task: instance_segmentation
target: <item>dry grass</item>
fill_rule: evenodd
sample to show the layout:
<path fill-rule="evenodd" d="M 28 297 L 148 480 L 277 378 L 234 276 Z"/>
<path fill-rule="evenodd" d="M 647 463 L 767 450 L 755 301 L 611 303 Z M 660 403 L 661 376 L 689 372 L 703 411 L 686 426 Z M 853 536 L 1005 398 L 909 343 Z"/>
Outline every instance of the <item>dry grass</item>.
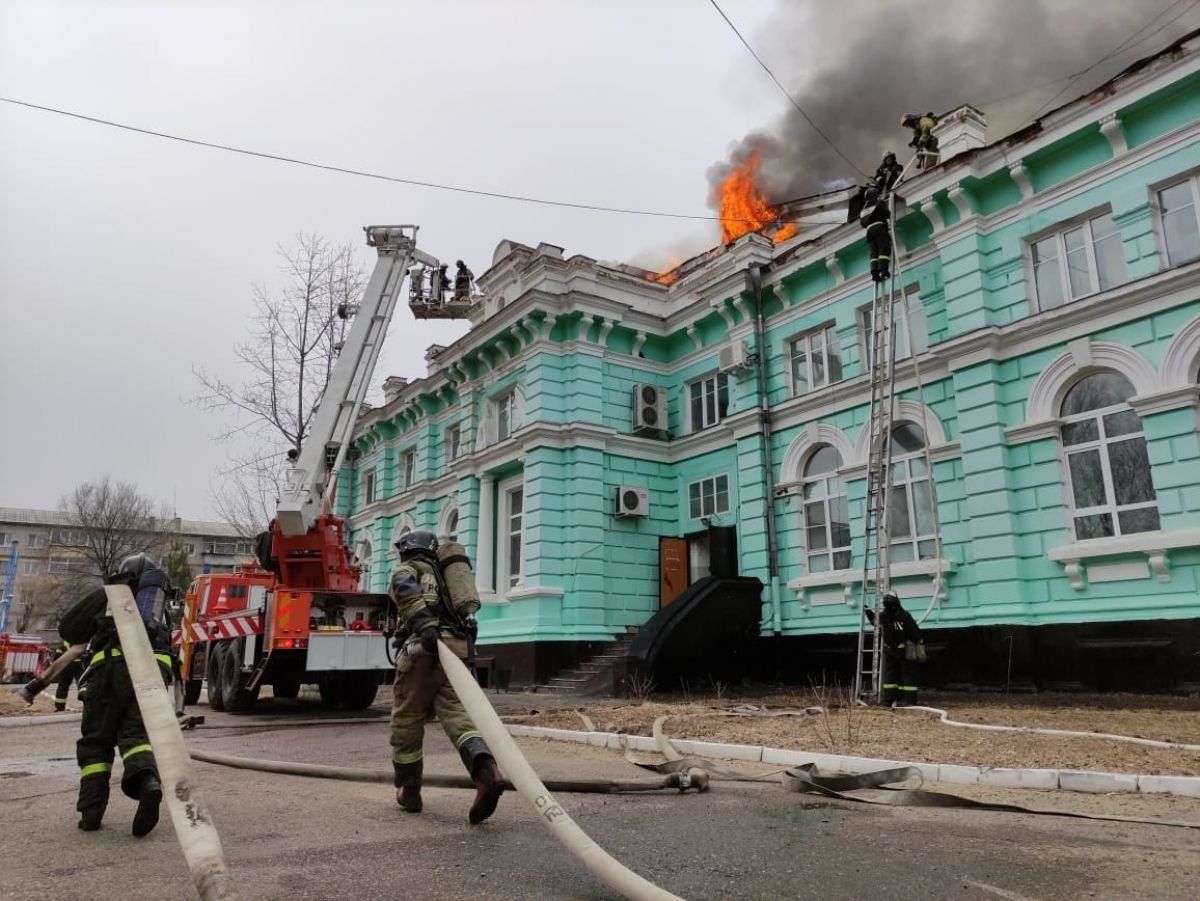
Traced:
<path fill-rule="evenodd" d="M 54 685 L 35 698 L 33 705 L 28 705 L 14 693 L 19 685 L 0 685 L 0 716 L 16 716 L 53 713 Z M 73 698 L 68 705 L 68 710 L 79 710 L 79 705 Z"/>
<path fill-rule="evenodd" d="M 1099 739 L 988 732 L 946 726 L 928 713 L 845 706 L 830 710 L 830 701 L 845 701 L 827 689 L 814 692 L 782 692 L 765 695 L 729 697 L 718 703 L 715 697 L 682 699 L 658 697 L 641 704 L 622 706 L 579 702 L 598 727 L 647 735 L 656 716 L 670 716 L 664 731 L 670 736 L 892 759 L 988 766 L 1086 769 L 1125 772 L 1200 775 L 1200 752 L 1152 748 Z M 1131 695 L 1048 695 L 1026 696 L 927 695 L 922 702 L 947 709 L 954 719 L 1001 725 L 1030 725 L 1083 731 L 1106 732 L 1200 745 L 1200 699 Z M 772 709 L 799 708 L 820 704 L 822 696 L 828 712 L 813 717 L 749 718 L 724 716 L 721 711 L 738 704 L 765 705 Z M 570 710 L 555 710 L 508 719 L 531 724 L 582 729 L 580 718 Z"/>

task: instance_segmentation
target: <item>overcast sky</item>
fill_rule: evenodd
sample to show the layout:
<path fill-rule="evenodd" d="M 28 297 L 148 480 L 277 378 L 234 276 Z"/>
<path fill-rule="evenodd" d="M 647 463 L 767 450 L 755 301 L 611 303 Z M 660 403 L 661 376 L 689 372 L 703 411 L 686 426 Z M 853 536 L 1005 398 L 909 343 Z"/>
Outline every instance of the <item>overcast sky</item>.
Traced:
<path fill-rule="evenodd" d="M 707 214 L 707 171 L 739 137 L 777 118 L 786 103 L 706 0 L 507 0 L 503 2 L 52 2 L 0 1 L 0 95 L 171 133 L 387 174 L 570 201 L 698 214 Z M 211 439 L 229 424 L 186 403 L 197 393 L 193 364 L 236 379 L 232 347 L 246 329 L 253 283 L 277 280 L 276 246 L 301 230 L 357 246 L 369 266 L 361 225 L 398 222 L 420 224 L 420 246 L 445 261 L 463 257 L 478 274 L 488 267 L 499 240 L 548 241 L 599 259 L 662 261 L 673 244 L 716 244 L 716 225 L 535 206 L 365 180 L 202 149 L 0 103 L 0 506 L 51 507 L 78 482 L 106 475 L 131 480 L 190 519 L 214 516 L 209 495 L 229 450 Z M 464 325 L 413 322 L 401 306 L 375 377 L 424 375 L 424 348 L 461 336 Z M 725 0 L 723 7 L 787 82 L 802 75 L 804 60 L 772 31 L 773 0 Z M 837 35 L 809 35 L 828 49 Z"/>

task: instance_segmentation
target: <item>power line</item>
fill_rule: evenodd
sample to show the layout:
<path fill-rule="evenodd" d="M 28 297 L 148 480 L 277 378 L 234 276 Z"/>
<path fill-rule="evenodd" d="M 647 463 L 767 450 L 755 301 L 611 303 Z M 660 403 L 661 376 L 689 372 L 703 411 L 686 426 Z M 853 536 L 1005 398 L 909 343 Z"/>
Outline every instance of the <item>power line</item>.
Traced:
<path fill-rule="evenodd" d="M 67 117 L 91 123 L 195 146 L 346 175 L 444 191 L 547 206 L 630 215 L 704 221 L 752 221 L 747 219 L 731 220 L 722 217 L 614 207 L 544 198 L 444 184 L 365 171 L 191 138 L 176 135 L 6 97 L 0 96 L 0 102 Z"/>
<path fill-rule="evenodd" d="M 1136 41 L 1132 40 L 1145 31 L 1161 18 L 1185 0 L 1173 0 L 1141 27 L 1136 30 L 1110 51 L 1073 77 L 1071 81 L 1047 101 L 1042 104 L 1031 117 L 1035 119 L 1048 109 L 1052 108 L 1055 101 L 1070 90 L 1081 78 L 1118 54 L 1139 44 L 1162 31 L 1197 5 L 1200 0 L 1193 0 L 1179 13 L 1145 38 Z"/>
<path fill-rule="evenodd" d="M 808 124 L 840 157 L 860 174 L 866 177 L 867 173 L 863 172 L 833 141 L 816 123 L 798 103 L 782 84 L 772 71 L 743 36 L 715 0 L 710 0 L 711 4 L 724 20 L 746 49 Z"/>

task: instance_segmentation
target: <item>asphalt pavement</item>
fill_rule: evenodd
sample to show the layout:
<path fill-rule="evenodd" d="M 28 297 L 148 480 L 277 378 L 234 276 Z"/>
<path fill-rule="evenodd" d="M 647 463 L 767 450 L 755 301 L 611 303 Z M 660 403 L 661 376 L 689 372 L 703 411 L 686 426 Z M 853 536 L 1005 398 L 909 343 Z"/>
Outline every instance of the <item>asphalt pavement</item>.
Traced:
<path fill-rule="evenodd" d="M 624 864 L 685 899 L 920 899 L 1200 898 L 1200 830 L 992 812 L 881 808 L 820 800 L 783 792 L 777 785 L 721 783 L 705 794 L 567 795 L 558 798 L 585 831 Z M 245 899 L 604 899 L 616 897 L 574 862 L 517 794 L 506 794 L 494 818 L 475 828 L 467 824 L 468 790 L 425 789 L 425 812 L 413 816 L 398 809 L 390 786 L 287 777 L 196 763 L 202 794 L 214 816 L 233 877 Z M 135 805 L 115 789 L 102 830 L 87 834 L 76 829 L 74 744 L 77 723 L 0 729 L 0 898 L 155 901 L 195 897 L 166 813 L 156 831 L 141 841 L 128 834 Z M 314 706 L 274 704 L 250 718 L 211 713 L 201 704 L 207 725 L 187 735 L 189 745 L 236 755 L 381 769 L 390 766 L 385 709 L 375 707 L 361 724 L 290 727 L 287 721 L 331 715 Z M 613 751 L 539 740 L 519 741 L 542 778 L 628 778 L 646 775 Z M 428 725 L 426 772 L 458 774 L 462 764 L 439 727 Z M 1036 806 L 1071 806 L 1074 795 L 993 791 L 995 799 Z M 1163 801 L 1173 819 L 1200 819 L 1200 803 Z M 1154 799 L 1138 798 L 1136 814 L 1153 815 Z"/>

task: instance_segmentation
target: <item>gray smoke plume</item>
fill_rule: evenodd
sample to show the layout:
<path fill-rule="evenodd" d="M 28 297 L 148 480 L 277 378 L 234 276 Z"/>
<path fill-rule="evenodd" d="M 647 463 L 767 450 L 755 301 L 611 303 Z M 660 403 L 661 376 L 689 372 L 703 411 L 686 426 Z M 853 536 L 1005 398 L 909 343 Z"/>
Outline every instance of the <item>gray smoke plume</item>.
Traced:
<path fill-rule="evenodd" d="M 945 112 L 967 102 L 983 110 L 988 118 L 988 141 L 996 140 L 1027 123 L 1067 82 L 1043 83 L 1085 70 L 1126 41 L 1127 46 L 1085 75 L 1047 109 L 1058 106 L 1099 85 L 1137 59 L 1151 55 L 1198 25 L 1200 10 L 1192 0 L 866 0 L 818 0 L 814 2 L 781 2 L 766 33 L 745 35 L 807 113 L 862 173 L 873 173 L 883 152 L 891 149 L 906 161 L 910 132 L 898 126 L 903 113 Z M 709 182 L 715 185 L 757 150 L 762 156 L 759 180 L 767 197 L 775 203 L 828 190 L 833 185 L 863 178 L 781 97 L 787 113 L 771 127 L 751 133 L 732 145 L 727 159 L 709 168 Z M 747 53 L 743 78 L 761 78 L 764 91 L 776 89 Z"/>

